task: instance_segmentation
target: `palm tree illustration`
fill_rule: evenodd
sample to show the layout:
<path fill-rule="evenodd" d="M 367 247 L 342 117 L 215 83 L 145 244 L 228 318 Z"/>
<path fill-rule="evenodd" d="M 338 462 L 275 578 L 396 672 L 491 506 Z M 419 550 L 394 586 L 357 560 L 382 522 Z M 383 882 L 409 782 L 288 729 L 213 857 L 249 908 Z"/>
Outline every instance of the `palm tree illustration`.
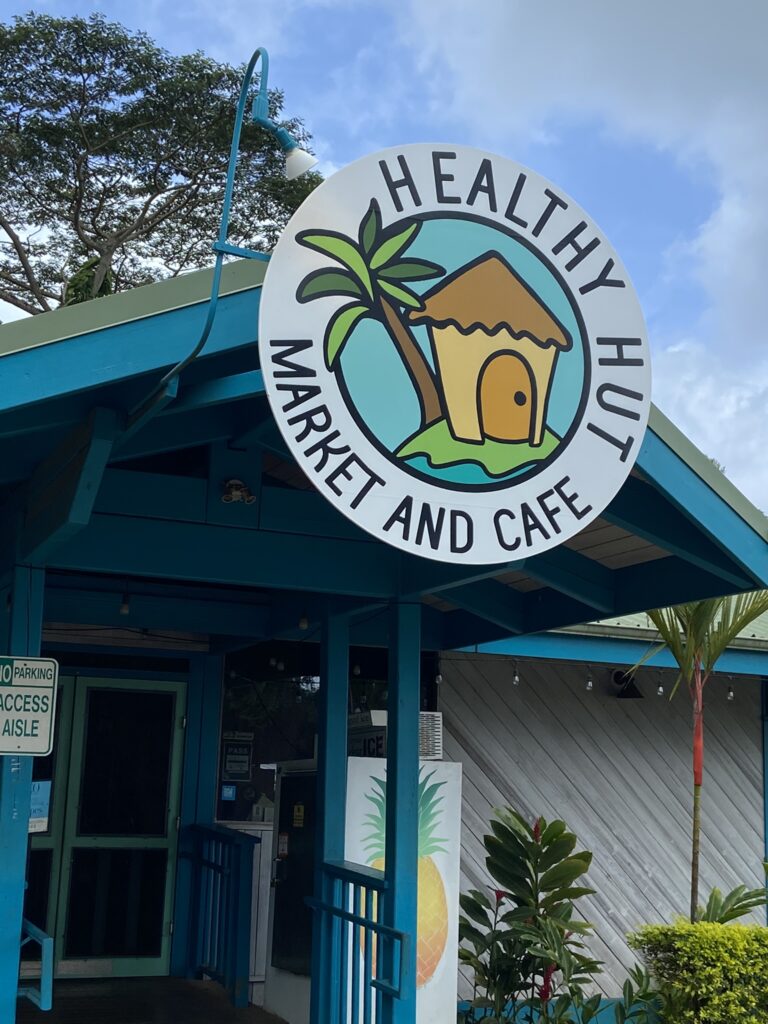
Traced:
<path fill-rule="evenodd" d="M 324 268 L 313 271 L 304 278 L 297 289 L 297 301 L 306 302 L 329 296 L 345 296 L 352 300 L 337 309 L 329 320 L 324 337 L 324 354 L 327 367 L 331 370 L 337 369 L 339 356 L 357 324 L 367 317 L 382 323 L 395 346 L 411 379 L 420 403 L 422 429 L 438 421 L 443 415 L 435 374 L 400 311 L 423 309 L 422 299 L 405 283 L 436 278 L 446 273 L 444 268 L 427 260 L 404 257 L 405 253 L 420 231 L 421 222 L 413 219 L 402 220 L 383 229 L 379 204 L 374 198 L 361 221 L 357 240 L 333 231 L 309 230 L 297 234 L 299 244 L 329 256 L 344 269 Z"/>

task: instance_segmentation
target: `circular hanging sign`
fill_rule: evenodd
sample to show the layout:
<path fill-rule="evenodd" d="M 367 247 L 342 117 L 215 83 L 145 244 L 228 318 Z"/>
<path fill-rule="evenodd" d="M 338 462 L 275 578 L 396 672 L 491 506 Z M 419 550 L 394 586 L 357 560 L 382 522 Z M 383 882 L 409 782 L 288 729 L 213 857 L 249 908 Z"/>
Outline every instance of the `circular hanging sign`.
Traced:
<path fill-rule="evenodd" d="M 259 335 L 261 365 L 272 412 L 292 454 L 317 489 L 348 518 L 380 540 L 418 555 L 449 562 L 500 563 L 532 556 L 567 541 L 602 512 L 621 487 L 638 455 L 650 409 L 650 362 L 644 322 L 636 294 L 616 253 L 591 218 L 555 186 L 511 160 L 463 147 L 417 144 L 386 150 L 353 163 L 322 183 L 291 218 L 269 262 L 261 297 Z"/>

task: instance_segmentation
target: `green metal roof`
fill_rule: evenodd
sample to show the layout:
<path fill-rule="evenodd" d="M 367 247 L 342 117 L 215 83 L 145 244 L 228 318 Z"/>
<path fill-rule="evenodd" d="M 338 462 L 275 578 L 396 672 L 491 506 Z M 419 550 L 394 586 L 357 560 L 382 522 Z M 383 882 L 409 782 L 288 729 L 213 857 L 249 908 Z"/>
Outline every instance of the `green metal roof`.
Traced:
<path fill-rule="evenodd" d="M 604 620 L 579 626 L 570 627 L 562 632 L 575 633 L 583 635 L 602 636 L 625 639 L 652 639 L 657 635 L 655 627 L 646 613 L 639 613 Z M 731 646 L 735 648 L 747 648 L 768 650 L 768 613 L 758 618 L 745 629 Z"/>
<path fill-rule="evenodd" d="M 59 342 L 110 327 L 207 301 L 210 296 L 213 270 L 206 269 L 172 278 L 110 296 L 28 317 L 0 326 L 0 357 L 18 352 Z M 220 295 L 228 295 L 258 287 L 262 284 L 266 269 L 266 261 L 245 259 L 232 262 L 223 267 Z"/>

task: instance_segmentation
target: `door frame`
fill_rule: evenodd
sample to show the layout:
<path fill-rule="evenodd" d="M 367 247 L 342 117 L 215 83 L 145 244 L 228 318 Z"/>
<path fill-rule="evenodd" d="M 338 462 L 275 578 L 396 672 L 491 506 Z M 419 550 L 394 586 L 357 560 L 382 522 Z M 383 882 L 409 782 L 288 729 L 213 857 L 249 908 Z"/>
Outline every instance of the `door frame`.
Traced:
<path fill-rule="evenodd" d="M 53 849 L 49 890 L 47 922 L 48 932 L 54 936 L 55 974 L 57 978 L 156 976 L 169 974 L 172 937 L 186 718 L 187 680 L 116 677 L 89 675 L 64 676 L 59 697 L 62 709 L 56 758 L 49 832 L 30 836 L 34 849 Z M 88 692 L 93 689 L 172 693 L 175 697 L 171 743 L 166 835 L 161 837 L 129 836 L 77 836 L 77 826 L 84 757 Z M 167 849 L 161 949 L 158 956 L 65 958 L 64 953 L 73 849 L 90 847 L 116 849 Z"/>
<path fill-rule="evenodd" d="M 51 850 L 51 860 L 46 907 L 46 918 L 42 929 L 51 936 L 55 934 L 60 886 L 64 822 L 66 817 L 67 789 L 73 719 L 74 695 L 77 679 L 76 675 L 59 675 L 57 698 L 57 715 L 51 788 L 47 831 L 29 833 L 29 851 Z M 40 959 L 22 959 L 21 976 L 40 974 Z"/>

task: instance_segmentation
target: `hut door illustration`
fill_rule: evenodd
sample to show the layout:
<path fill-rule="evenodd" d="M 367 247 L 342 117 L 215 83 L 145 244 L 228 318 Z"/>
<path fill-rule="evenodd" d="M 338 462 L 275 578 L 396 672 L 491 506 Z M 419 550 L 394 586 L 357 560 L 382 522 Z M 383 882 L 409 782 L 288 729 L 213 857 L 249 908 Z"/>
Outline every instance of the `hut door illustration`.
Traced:
<path fill-rule="evenodd" d="M 486 363 L 481 372 L 478 383 L 478 407 L 483 434 L 496 440 L 514 442 L 531 440 L 534 431 L 536 406 L 536 387 L 534 378 L 526 362 L 514 353 L 504 352 L 493 356 Z"/>

